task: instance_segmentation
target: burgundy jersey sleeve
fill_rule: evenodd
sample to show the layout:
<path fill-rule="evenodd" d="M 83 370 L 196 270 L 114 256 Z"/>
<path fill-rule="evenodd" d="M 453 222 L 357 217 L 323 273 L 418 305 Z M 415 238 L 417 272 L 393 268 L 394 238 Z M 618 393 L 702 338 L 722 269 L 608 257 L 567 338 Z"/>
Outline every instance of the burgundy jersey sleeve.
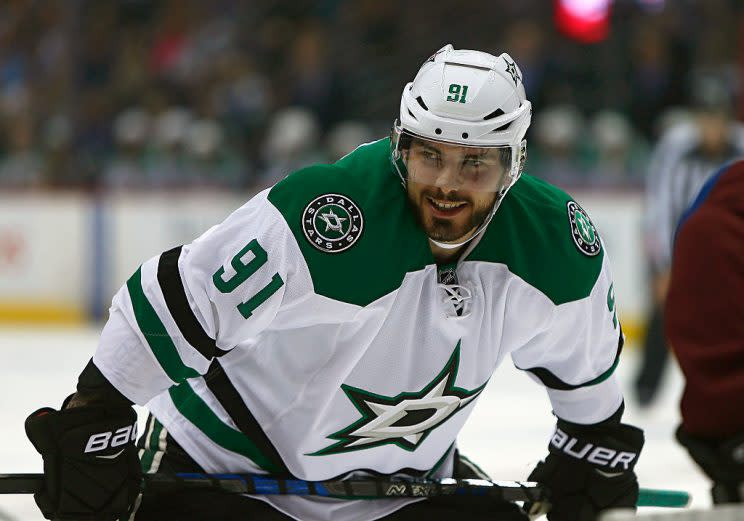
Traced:
<path fill-rule="evenodd" d="M 666 333 L 686 379 L 681 409 L 685 430 L 694 435 L 715 438 L 724 438 L 744 431 L 744 416 L 742 409 L 744 390 L 744 161 L 739 161 L 722 170 L 707 185 L 679 226 L 674 247 L 670 287 L 665 313 Z"/>

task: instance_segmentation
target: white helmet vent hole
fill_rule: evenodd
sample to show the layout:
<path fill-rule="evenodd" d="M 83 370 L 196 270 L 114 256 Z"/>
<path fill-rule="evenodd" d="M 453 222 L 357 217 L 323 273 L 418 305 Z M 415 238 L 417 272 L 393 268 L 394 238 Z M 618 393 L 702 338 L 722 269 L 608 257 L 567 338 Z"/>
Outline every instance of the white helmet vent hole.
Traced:
<path fill-rule="evenodd" d="M 442 129 L 440 128 L 436 128 L 435 131 L 436 134 L 439 135 L 442 133 Z"/>
<path fill-rule="evenodd" d="M 462 139 L 467 139 L 469 136 L 470 135 L 466 132 L 462 133 Z"/>

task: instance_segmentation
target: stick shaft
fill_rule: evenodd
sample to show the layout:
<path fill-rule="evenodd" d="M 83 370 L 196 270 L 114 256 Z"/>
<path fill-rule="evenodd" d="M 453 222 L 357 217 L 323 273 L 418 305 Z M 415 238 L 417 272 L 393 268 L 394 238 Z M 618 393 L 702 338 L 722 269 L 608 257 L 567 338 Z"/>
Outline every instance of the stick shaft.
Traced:
<path fill-rule="evenodd" d="M 149 489 L 168 489 L 172 487 L 214 487 L 235 492 L 256 495 L 270 495 L 281 494 L 355 498 L 426 497 L 449 495 L 466 495 L 489 496 L 505 501 L 539 501 L 545 498 L 545 489 L 534 482 L 529 482 L 443 479 L 439 480 L 416 480 L 354 479 L 346 480 L 308 481 L 293 479 L 278 479 L 262 476 L 239 474 L 200 474 L 179 474 L 175 476 L 153 474 L 145 476 L 145 487 Z"/>
<path fill-rule="evenodd" d="M 465 495 L 490 496 L 505 501 L 540 501 L 545 499 L 546 491 L 542 486 L 534 482 L 440 479 L 436 480 L 398 480 L 366 479 L 315 481 L 275 478 L 260 475 L 242 474 L 214 474 L 192 473 L 173 474 L 158 473 L 144 475 L 144 487 L 154 493 L 183 488 L 218 488 L 226 491 L 256 495 L 297 495 L 353 498 L 430 497 L 448 495 Z M 689 493 L 683 491 L 641 488 L 638 506 L 685 507 L 690 501 Z M 0 474 L 0 494 L 25 494 L 38 492 L 43 486 L 43 474 Z"/>
<path fill-rule="evenodd" d="M 0 494 L 31 494 L 37 492 L 42 488 L 43 480 L 43 474 L 0 474 Z"/>
<path fill-rule="evenodd" d="M 218 488 L 226 491 L 256 495 L 291 495 L 360 498 L 411 497 L 428 497 L 448 495 L 465 495 L 492 496 L 505 501 L 538 501 L 544 499 L 546 489 L 534 482 L 495 482 L 483 480 L 457 480 L 453 479 L 431 480 L 379 480 L 369 479 L 314 481 L 274 478 L 261 475 L 241 474 L 215 474 L 189 473 L 173 474 L 157 473 L 144 475 L 144 488 L 155 493 L 183 488 Z M 0 494 L 26 494 L 41 491 L 43 484 L 43 474 L 0 474 Z"/>

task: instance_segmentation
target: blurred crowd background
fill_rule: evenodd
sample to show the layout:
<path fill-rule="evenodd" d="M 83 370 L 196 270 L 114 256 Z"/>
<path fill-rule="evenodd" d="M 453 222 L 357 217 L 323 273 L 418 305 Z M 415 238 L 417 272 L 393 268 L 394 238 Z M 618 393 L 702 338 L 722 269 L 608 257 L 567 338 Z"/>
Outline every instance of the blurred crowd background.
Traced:
<path fill-rule="evenodd" d="M 303 164 L 337 159 L 360 143 L 386 136 L 397 113 L 401 89 L 427 57 L 445 43 L 497 53 L 508 51 L 521 67 L 535 114 L 529 136 L 527 172 L 564 187 L 642 187 L 649 151 L 664 129 L 688 118 L 700 107 L 714 108 L 731 119 L 743 114 L 736 101 L 744 63 L 741 3 L 728 0 L 622 0 L 587 3 L 600 7 L 600 21 L 588 28 L 561 18 L 560 5 L 547 0 L 495 0 L 466 2 L 377 0 L 65 0 L 5 0 L 0 3 L 0 187 L 43 189 L 68 187 L 103 190 L 209 187 L 252 190 L 267 186 Z"/>

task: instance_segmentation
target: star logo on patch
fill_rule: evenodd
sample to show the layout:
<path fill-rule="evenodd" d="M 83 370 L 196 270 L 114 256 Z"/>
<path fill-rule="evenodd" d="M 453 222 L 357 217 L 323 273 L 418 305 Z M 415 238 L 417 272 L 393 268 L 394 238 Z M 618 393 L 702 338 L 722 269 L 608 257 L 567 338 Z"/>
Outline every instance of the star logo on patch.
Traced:
<path fill-rule="evenodd" d="M 327 436 L 336 442 L 322 449 L 308 455 L 321 456 L 374 448 L 382 445 L 393 444 L 408 451 L 415 451 L 431 432 L 467 406 L 480 394 L 486 384 L 470 390 L 454 386 L 458 371 L 460 351 L 459 341 L 444 367 L 432 381 L 419 391 L 413 392 L 402 392 L 395 396 L 384 396 L 344 384 L 340 387 L 362 416 L 349 425 Z"/>
<path fill-rule="evenodd" d="M 326 231 L 333 230 L 331 231 L 342 232 L 343 230 L 343 222 L 349 220 L 346 218 L 337 216 L 332 209 L 327 213 L 321 214 L 320 219 L 324 221 L 326 225 Z"/>
<path fill-rule="evenodd" d="M 515 84 L 515 86 L 519 84 L 517 83 L 522 80 L 522 78 L 516 66 L 515 62 L 511 62 L 505 58 L 506 65 L 506 72 L 510 74 Z"/>

